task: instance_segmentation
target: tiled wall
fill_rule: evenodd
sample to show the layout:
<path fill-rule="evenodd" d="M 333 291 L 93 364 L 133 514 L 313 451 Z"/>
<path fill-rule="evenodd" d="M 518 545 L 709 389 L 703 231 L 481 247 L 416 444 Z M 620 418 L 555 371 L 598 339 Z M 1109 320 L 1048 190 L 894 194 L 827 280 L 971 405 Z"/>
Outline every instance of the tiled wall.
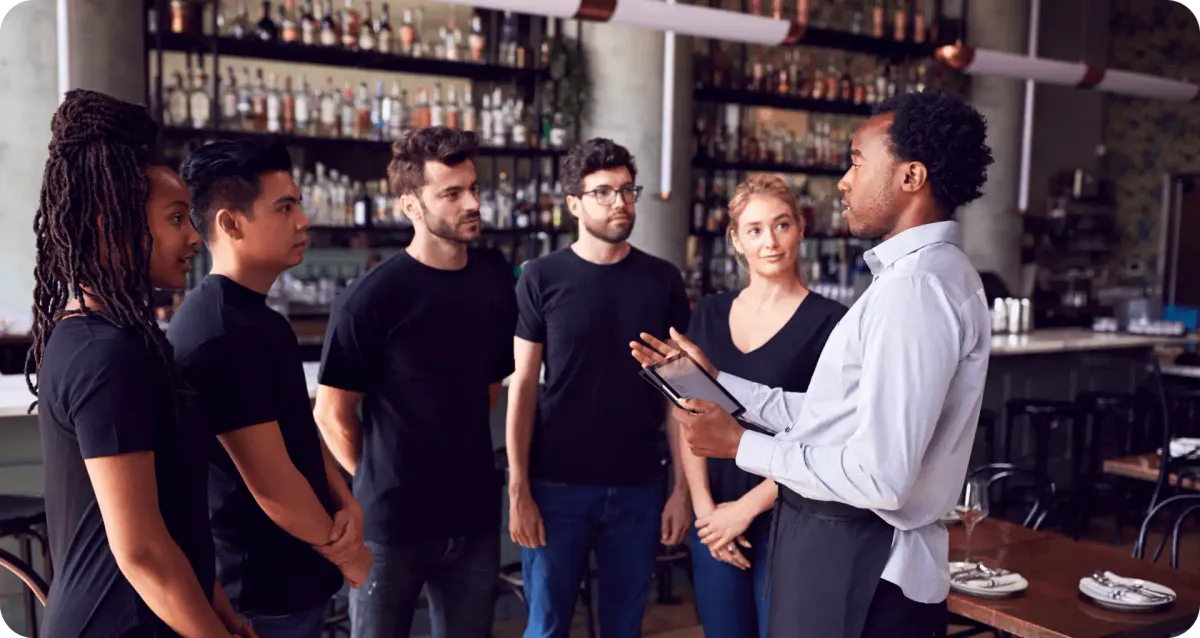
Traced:
<path fill-rule="evenodd" d="M 1130 258 L 1142 260 L 1150 273 L 1156 268 L 1163 175 L 1169 172 L 1200 172 L 1200 108 L 1197 104 L 1107 96 L 1107 121 L 1105 139 L 1112 161 L 1111 168 L 1117 187 L 1116 196 L 1122 239 L 1112 265 L 1119 272 Z M 1200 25 L 1184 6 L 1170 0 L 1111 0 L 1109 67 L 1196 82 L 1200 82 Z"/>

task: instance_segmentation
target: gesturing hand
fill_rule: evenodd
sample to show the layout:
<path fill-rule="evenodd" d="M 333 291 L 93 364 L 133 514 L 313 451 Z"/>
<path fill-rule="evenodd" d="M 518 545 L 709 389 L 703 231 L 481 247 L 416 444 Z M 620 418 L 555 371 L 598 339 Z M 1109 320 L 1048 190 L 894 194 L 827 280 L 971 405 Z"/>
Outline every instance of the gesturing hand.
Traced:
<path fill-rule="evenodd" d="M 671 327 L 669 342 L 665 342 L 647 333 L 640 333 L 639 337 L 646 343 L 630 342 L 631 354 L 644 368 L 661 362 L 670 356 L 681 351 L 694 360 L 698 365 L 716 379 L 718 371 L 699 347 L 685 336 Z"/>
<path fill-rule="evenodd" d="M 716 403 L 695 399 L 685 399 L 679 404 L 685 409 L 672 408 L 673 417 L 681 426 L 683 437 L 691 452 L 696 456 L 708 458 L 736 458 L 741 438 L 745 430 L 725 409 Z"/>

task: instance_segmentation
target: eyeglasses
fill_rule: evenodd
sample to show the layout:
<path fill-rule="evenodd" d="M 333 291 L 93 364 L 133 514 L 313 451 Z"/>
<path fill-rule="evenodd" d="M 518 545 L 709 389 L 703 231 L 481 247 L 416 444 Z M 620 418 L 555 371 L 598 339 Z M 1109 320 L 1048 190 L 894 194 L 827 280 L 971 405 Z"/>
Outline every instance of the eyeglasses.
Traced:
<path fill-rule="evenodd" d="M 641 186 L 629 186 L 618 190 L 608 186 L 602 186 L 589 191 L 582 193 L 581 196 L 591 195 L 598 204 L 605 206 L 611 206 L 615 201 L 616 194 L 620 193 L 622 199 L 625 204 L 632 204 L 639 200 L 643 187 Z"/>

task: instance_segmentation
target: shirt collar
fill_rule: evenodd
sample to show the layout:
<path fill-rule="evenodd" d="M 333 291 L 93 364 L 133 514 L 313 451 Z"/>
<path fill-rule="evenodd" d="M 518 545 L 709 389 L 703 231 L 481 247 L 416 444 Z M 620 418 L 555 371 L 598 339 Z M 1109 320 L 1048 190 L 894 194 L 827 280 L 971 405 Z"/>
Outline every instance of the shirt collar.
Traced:
<path fill-rule="evenodd" d="M 882 242 L 864 253 L 864 259 L 873 274 L 877 276 L 901 258 L 935 243 L 948 243 L 961 247 L 962 241 L 962 229 L 957 221 L 944 221 L 917 226 L 904 231 Z"/>

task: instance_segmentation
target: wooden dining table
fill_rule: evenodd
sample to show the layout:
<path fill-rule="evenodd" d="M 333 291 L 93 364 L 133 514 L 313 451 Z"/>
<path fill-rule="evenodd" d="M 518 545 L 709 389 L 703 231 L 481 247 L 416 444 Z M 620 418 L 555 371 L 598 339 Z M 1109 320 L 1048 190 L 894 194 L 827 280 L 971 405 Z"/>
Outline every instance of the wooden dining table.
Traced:
<path fill-rule="evenodd" d="M 949 612 L 1013 635 L 1034 638 L 1164 637 L 1184 631 L 1195 625 L 1200 608 L 1200 577 L 1134 558 L 1121 548 L 1085 541 L 1076 541 L 1056 533 L 1028 530 L 1018 525 L 986 518 L 976 526 L 971 541 L 971 559 L 989 567 L 1006 569 L 1021 574 L 1030 584 L 1025 591 L 1007 598 L 985 598 L 951 591 L 948 601 Z M 1098 570 L 1108 571 L 1123 577 L 1138 578 L 1167 586 L 1175 590 L 1178 598 L 1166 608 L 1147 612 L 1113 611 L 1100 606 L 1078 591 L 1079 580 Z M 966 555 L 966 532 L 962 525 L 950 525 L 950 560 L 963 560 Z"/>
<path fill-rule="evenodd" d="M 1106 459 L 1103 463 L 1103 471 L 1108 474 L 1141 481 L 1156 482 L 1159 478 L 1161 457 L 1156 453 L 1147 453 L 1132 456 Z M 1177 476 L 1173 475 L 1167 478 L 1170 485 L 1192 490 L 1200 490 L 1200 484 L 1186 477 L 1180 484 Z"/>

